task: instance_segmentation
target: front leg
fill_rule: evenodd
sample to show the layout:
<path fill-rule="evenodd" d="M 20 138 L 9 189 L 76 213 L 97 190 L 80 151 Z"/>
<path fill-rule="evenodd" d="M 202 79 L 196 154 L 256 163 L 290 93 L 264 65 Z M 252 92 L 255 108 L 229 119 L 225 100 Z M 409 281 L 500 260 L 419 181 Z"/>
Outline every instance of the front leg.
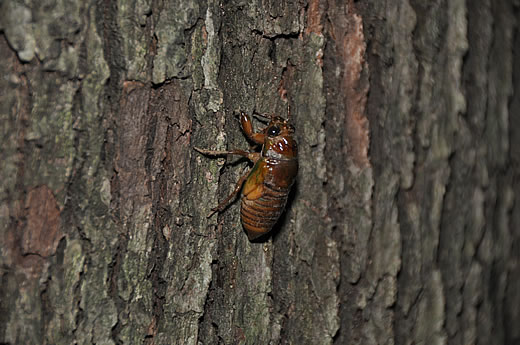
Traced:
<path fill-rule="evenodd" d="M 265 134 L 261 132 L 255 133 L 252 126 L 252 122 L 250 117 L 246 114 L 242 112 L 240 116 L 240 120 L 242 128 L 244 132 L 248 139 L 255 143 L 259 145 L 263 145 L 265 138 Z"/>

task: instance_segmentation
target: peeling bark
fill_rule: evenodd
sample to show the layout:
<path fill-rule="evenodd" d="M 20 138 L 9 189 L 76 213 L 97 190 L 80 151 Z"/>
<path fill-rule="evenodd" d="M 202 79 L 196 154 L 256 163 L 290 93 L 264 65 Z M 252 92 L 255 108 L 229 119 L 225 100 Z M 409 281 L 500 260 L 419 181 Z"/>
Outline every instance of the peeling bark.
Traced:
<path fill-rule="evenodd" d="M 307 1 L 114 1 L 5 1 L 0 4 L 0 90 L 0 275 L 0 344 L 519 344 L 520 292 L 519 176 L 520 148 L 520 63 L 519 4 L 511 0 L 403 2 L 313 0 Z M 205 217 L 232 190 L 246 163 L 203 157 L 191 148 L 249 148 L 234 113 L 240 111 L 289 117 L 297 129 L 300 170 L 287 210 L 265 243 L 249 243 L 240 222 L 237 203 L 218 215 Z"/>

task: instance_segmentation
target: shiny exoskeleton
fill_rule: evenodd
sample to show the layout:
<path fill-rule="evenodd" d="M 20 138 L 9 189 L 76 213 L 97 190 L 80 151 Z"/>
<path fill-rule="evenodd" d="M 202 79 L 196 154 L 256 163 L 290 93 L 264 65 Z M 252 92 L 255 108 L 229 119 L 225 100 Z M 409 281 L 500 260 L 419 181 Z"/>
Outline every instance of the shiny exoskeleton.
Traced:
<path fill-rule="evenodd" d="M 254 165 L 245 175 L 240 178 L 233 192 L 225 200 L 212 210 L 210 216 L 215 212 L 224 210 L 242 188 L 241 205 L 241 221 L 251 241 L 269 232 L 278 220 L 285 207 L 291 187 L 295 181 L 298 170 L 298 155 L 297 144 L 294 138 L 294 127 L 286 120 L 277 116 L 272 116 L 268 125 L 262 131 L 254 133 L 250 116 L 242 113 L 240 119 L 243 131 L 250 141 L 258 145 L 262 145 L 262 152 L 249 152 L 241 150 L 221 151 L 214 151 L 195 148 L 199 152 L 208 155 L 222 155 L 233 154 L 245 157 L 252 161 Z"/>

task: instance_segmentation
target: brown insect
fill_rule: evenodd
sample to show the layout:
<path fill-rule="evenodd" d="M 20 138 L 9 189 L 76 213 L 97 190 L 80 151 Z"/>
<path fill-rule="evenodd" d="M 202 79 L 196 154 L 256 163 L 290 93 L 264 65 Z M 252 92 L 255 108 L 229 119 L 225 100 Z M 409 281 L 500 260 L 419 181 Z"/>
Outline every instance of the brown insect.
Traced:
<path fill-rule="evenodd" d="M 285 207 L 291 187 L 295 181 L 298 169 L 298 159 L 297 144 L 294 138 L 294 127 L 286 120 L 278 116 L 270 116 L 270 121 L 265 129 L 259 132 L 254 132 L 251 119 L 247 114 L 241 113 L 240 118 L 242 129 L 248 139 L 257 145 L 262 145 L 262 150 L 258 152 L 250 152 L 241 150 L 221 151 L 214 151 L 197 148 L 194 149 L 205 155 L 218 156 L 231 154 L 245 157 L 254 163 L 253 167 L 239 179 L 233 192 L 222 202 L 216 207 L 208 217 L 225 209 L 234 199 L 242 188 L 241 205 L 241 219 L 243 226 L 246 230 L 249 240 L 254 240 L 270 231 L 279 218 Z"/>

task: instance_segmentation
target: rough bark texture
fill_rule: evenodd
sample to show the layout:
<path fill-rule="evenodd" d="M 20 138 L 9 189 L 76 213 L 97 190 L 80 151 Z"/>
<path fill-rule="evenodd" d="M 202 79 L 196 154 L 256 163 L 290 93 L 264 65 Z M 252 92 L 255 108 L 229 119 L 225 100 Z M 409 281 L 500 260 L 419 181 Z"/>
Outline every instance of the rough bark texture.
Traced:
<path fill-rule="evenodd" d="M 520 344 L 520 4 L 516 0 L 354 1 L 316 0 L 298 1 L 80 0 L 5 0 L 0 3 L 0 205 L 0 344 Z M 210 209 L 231 192 L 242 171 L 242 163 L 224 165 L 225 159 L 208 159 L 193 151 L 193 146 L 217 149 L 248 147 L 234 112 L 289 114 L 296 128 L 300 152 L 300 173 L 287 211 L 267 242 L 250 244 L 241 226 L 237 203 L 217 216 L 207 218 Z"/>

